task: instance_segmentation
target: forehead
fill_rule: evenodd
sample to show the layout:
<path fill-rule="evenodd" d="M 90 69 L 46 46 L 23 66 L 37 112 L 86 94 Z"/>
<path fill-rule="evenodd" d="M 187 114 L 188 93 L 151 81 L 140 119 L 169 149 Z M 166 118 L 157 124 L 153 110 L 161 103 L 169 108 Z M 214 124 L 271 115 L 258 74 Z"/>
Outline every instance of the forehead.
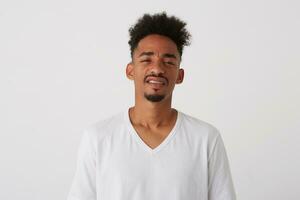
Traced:
<path fill-rule="evenodd" d="M 134 53 L 135 55 L 139 55 L 144 52 L 152 52 L 155 54 L 174 54 L 178 59 L 179 57 L 179 53 L 176 44 L 169 38 L 168 37 L 155 34 L 151 35 L 149 35 L 139 41 L 137 48 L 136 48 Z"/>

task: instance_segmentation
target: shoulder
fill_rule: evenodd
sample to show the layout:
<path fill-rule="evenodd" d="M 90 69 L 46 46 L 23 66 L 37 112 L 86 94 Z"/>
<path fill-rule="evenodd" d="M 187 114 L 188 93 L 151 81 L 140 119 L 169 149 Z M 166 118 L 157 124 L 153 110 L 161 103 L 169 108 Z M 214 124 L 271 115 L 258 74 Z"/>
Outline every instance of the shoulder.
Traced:
<path fill-rule="evenodd" d="M 182 126 L 183 130 L 191 139 L 194 143 L 199 144 L 201 144 L 198 146 L 204 147 L 207 157 L 211 157 L 210 156 L 215 148 L 215 147 L 223 144 L 223 141 L 219 130 L 212 124 L 190 115 L 183 113 L 182 114 Z"/>
<path fill-rule="evenodd" d="M 85 135 L 93 141 L 98 141 L 103 140 L 108 136 L 110 135 L 122 125 L 124 117 L 123 112 L 118 112 L 108 117 L 97 121 L 90 124 L 85 128 L 82 131 L 84 135 Z"/>
<path fill-rule="evenodd" d="M 194 116 L 181 112 L 182 120 L 182 128 L 191 133 L 196 137 L 201 137 L 202 140 L 206 140 L 209 143 L 214 143 L 217 138 L 220 137 L 220 131 L 212 124 L 206 121 L 200 119 Z"/>

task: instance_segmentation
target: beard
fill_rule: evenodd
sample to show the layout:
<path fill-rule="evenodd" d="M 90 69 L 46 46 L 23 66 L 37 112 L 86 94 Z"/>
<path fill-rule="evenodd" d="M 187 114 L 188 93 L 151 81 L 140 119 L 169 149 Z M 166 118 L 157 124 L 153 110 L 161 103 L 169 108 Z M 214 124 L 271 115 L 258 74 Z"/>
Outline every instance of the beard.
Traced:
<path fill-rule="evenodd" d="M 144 97 L 149 101 L 154 102 L 158 102 L 162 101 L 165 97 L 165 95 L 158 95 L 148 94 L 144 93 Z"/>

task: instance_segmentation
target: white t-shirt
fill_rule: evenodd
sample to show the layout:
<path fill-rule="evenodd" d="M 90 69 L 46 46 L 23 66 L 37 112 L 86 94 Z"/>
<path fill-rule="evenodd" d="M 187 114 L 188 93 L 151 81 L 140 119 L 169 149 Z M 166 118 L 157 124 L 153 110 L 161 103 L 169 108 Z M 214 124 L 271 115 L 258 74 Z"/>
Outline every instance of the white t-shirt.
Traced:
<path fill-rule="evenodd" d="M 68 200 L 235 200 L 236 196 L 232 179 L 228 160 L 225 148 L 220 133 L 215 127 L 208 123 L 188 115 L 178 110 L 176 122 L 172 130 L 159 146 L 153 149 L 148 146 L 139 136 L 133 127 L 129 118 L 128 109 L 117 114 L 92 124 L 83 130 L 81 142 L 79 147 L 76 172 L 68 196 Z"/>

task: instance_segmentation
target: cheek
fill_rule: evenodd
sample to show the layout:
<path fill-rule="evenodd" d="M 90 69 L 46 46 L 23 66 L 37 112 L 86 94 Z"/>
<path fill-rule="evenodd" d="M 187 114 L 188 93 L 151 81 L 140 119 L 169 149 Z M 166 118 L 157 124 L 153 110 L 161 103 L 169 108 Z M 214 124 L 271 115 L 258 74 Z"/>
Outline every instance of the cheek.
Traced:
<path fill-rule="evenodd" d="M 144 84 L 144 75 L 142 74 L 136 74 L 135 78 L 134 79 L 135 84 L 138 85 L 143 86 Z"/>
<path fill-rule="evenodd" d="M 170 83 L 174 84 L 176 81 L 178 76 L 178 72 L 174 72 L 170 77 L 169 82 L 170 80 Z"/>
<path fill-rule="evenodd" d="M 135 75 L 134 79 L 138 82 L 144 79 L 144 72 L 142 70 L 136 69 L 134 71 L 134 77 Z"/>

